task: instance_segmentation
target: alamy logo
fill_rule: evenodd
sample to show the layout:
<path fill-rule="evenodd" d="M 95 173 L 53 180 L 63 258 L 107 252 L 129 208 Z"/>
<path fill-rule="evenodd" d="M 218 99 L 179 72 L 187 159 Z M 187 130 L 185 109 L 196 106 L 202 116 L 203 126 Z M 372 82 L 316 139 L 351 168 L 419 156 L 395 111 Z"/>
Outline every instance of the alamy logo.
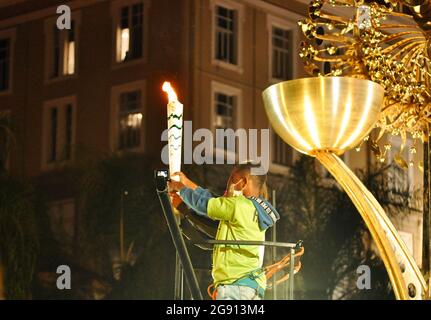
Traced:
<path fill-rule="evenodd" d="M 192 121 L 184 121 L 183 128 L 183 134 L 184 142 L 183 146 L 184 164 L 190 164 L 194 163 L 199 165 L 204 164 L 234 164 L 236 161 L 234 154 L 238 156 L 238 163 L 242 163 L 246 161 L 251 161 L 258 165 L 250 170 L 253 175 L 258 175 L 267 174 L 269 167 L 269 129 L 244 129 L 240 128 L 236 130 L 230 129 L 215 129 L 215 139 L 212 131 L 205 128 L 196 129 L 193 133 Z M 169 161 L 168 144 L 166 144 L 162 150 L 161 157 L 163 163 L 168 165 Z M 168 128 L 162 134 L 161 141 L 165 142 L 169 140 L 168 133 Z M 260 137 L 260 154 L 258 154 L 258 143 Z M 200 143 L 193 148 L 193 142 L 200 142 Z M 226 158 L 225 157 L 224 151 L 230 151 Z M 181 136 L 175 137 L 179 139 Z"/>
<path fill-rule="evenodd" d="M 57 14 L 59 14 L 56 23 L 58 29 L 61 30 L 67 29 L 70 30 L 72 26 L 71 15 L 71 10 L 69 6 L 65 5 L 61 5 L 57 7 Z"/>
<path fill-rule="evenodd" d="M 359 274 L 358 278 L 356 282 L 357 288 L 361 290 L 365 289 L 367 290 L 371 289 L 371 274 L 370 267 L 366 265 L 361 265 L 357 268 L 356 273 Z"/>
<path fill-rule="evenodd" d="M 69 266 L 65 265 L 61 265 L 57 267 L 56 273 L 61 275 L 57 278 L 56 285 L 59 290 L 70 289 L 71 289 L 71 270 Z"/>

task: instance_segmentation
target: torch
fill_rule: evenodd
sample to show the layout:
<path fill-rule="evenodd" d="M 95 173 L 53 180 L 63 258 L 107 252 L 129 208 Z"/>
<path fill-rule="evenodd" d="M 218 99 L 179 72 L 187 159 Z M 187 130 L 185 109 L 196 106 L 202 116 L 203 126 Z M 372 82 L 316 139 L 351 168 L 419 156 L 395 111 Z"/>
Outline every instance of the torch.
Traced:
<path fill-rule="evenodd" d="M 176 94 L 169 82 L 163 82 L 162 90 L 167 93 L 168 97 L 167 111 L 168 129 L 168 143 L 169 165 L 169 171 L 172 179 L 178 181 L 179 181 L 179 177 L 172 177 L 173 173 L 181 171 L 182 138 L 183 118 L 183 105 L 179 102 Z"/>
<path fill-rule="evenodd" d="M 179 224 L 179 215 L 175 215 L 168 194 L 166 184 L 167 172 L 162 170 L 158 170 L 155 175 L 157 192 L 170 233 L 177 252 L 175 272 L 175 290 L 176 294 L 182 277 L 181 265 L 193 299 L 198 300 L 203 300 L 202 294 L 199 288 L 199 284 L 190 259 L 188 252 Z M 183 119 L 183 105 L 179 102 L 176 94 L 169 82 L 164 82 L 162 89 L 168 96 L 167 112 L 168 128 L 168 143 L 169 165 L 169 173 L 172 179 L 179 181 L 179 177 L 172 177 L 172 174 L 181 170 L 182 135 Z"/>

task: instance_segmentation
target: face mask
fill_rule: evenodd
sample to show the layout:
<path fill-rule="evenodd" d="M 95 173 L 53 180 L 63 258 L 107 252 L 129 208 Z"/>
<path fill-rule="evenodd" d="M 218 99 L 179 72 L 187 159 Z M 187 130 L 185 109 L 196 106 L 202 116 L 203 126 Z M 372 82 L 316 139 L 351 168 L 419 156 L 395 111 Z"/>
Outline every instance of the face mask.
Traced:
<path fill-rule="evenodd" d="M 241 180 L 234 184 L 232 184 L 230 185 L 228 190 L 227 193 L 224 193 L 228 196 L 232 196 L 234 197 L 241 196 L 243 195 L 243 191 L 244 187 L 242 190 L 235 190 L 235 186 L 241 182 Z"/>

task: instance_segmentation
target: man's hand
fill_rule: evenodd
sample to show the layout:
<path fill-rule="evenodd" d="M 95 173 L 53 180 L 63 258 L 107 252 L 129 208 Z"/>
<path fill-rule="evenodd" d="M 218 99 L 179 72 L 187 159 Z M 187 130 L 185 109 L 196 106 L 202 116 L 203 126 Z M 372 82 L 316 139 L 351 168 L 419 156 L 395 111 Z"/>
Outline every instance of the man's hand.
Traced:
<path fill-rule="evenodd" d="M 173 178 L 174 176 L 178 176 L 180 180 L 180 184 L 181 182 L 184 186 L 193 190 L 197 188 L 199 186 L 192 181 L 182 172 L 176 172 L 172 174 Z"/>
<path fill-rule="evenodd" d="M 171 202 L 174 208 L 178 208 L 179 205 L 183 202 L 180 196 L 175 192 L 170 192 L 169 194 L 171 198 Z"/>
<path fill-rule="evenodd" d="M 180 190 L 185 187 L 186 187 L 181 181 L 177 181 L 170 179 L 172 180 L 168 180 L 168 189 L 170 193 L 174 193 Z"/>

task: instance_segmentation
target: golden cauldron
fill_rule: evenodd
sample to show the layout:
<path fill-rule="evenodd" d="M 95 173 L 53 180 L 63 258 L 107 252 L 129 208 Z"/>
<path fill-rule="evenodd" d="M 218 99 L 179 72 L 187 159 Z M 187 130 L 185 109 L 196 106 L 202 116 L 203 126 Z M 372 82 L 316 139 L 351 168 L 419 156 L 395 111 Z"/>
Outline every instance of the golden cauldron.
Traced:
<path fill-rule="evenodd" d="M 318 150 L 330 151 L 339 155 L 359 144 L 372 129 L 377 121 L 380 110 L 383 103 L 384 91 L 383 87 L 373 81 L 343 77 L 319 77 L 317 78 L 306 78 L 283 82 L 271 86 L 264 91 L 263 96 L 267 114 L 275 131 L 283 140 L 302 153 L 313 155 Z"/>

